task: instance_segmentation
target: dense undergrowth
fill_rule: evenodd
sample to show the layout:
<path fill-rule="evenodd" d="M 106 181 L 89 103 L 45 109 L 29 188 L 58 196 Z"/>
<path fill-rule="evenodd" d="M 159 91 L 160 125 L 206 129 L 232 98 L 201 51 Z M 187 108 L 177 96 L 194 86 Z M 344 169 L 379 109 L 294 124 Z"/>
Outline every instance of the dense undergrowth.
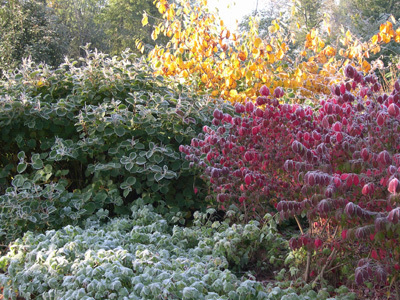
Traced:
<path fill-rule="evenodd" d="M 222 222 L 209 222 L 209 214 L 195 214 L 194 225 L 189 228 L 177 226 L 171 227 L 163 217 L 155 212 L 153 207 L 140 204 L 132 206 L 133 213 L 131 217 L 111 219 L 106 225 L 102 225 L 94 218 L 87 220 L 85 228 L 70 226 L 40 234 L 28 233 L 13 243 L 8 254 L 0 259 L 0 268 L 7 268 L 7 273 L 0 275 L 0 282 L 4 287 L 4 297 L 15 298 L 15 291 L 26 299 L 88 299 L 268 299 L 272 300 L 285 299 L 326 299 L 330 294 L 324 289 L 318 293 L 308 288 L 303 289 L 302 296 L 298 296 L 295 289 L 266 285 L 249 275 L 239 276 L 227 268 L 232 262 L 237 266 L 246 263 L 245 259 L 254 251 L 263 252 L 269 257 L 283 258 L 288 250 L 287 242 L 277 234 L 276 225 L 271 216 L 263 226 L 254 220 L 246 225 L 229 225 L 229 218 Z M 338 299 L 354 299 L 354 295 L 341 296 L 347 289 L 337 289 Z M 271 266 L 268 262 L 264 266 Z"/>
<path fill-rule="evenodd" d="M 236 113 L 232 105 L 190 95 L 180 86 L 153 76 L 148 66 L 128 54 L 119 59 L 96 53 L 88 53 L 88 57 L 78 62 L 67 62 L 54 71 L 27 62 L 23 68 L 1 81 L 0 119 L 2 140 L 0 214 L 2 243 L 7 246 L 0 261 L 2 293 L 4 298 L 70 299 L 286 299 L 325 299 L 331 296 L 354 298 L 346 289 L 313 291 L 311 286 L 283 280 L 294 279 L 299 270 L 286 238 L 277 229 L 277 217 L 270 214 L 249 222 L 248 215 L 241 215 L 240 206 L 227 206 L 222 218 L 213 208 L 204 213 L 195 212 L 217 205 L 216 199 L 200 168 L 194 168 L 196 159 L 190 164 L 179 150 L 194 138 L 203 137 L 203 127 L 211 124 L 216 112 L 228 116 Z"/>
<path fill-rule="evenodd" d="M 4 248 L 0 262 L 0 285 L 5 299 L 186 299 L 399 299 L 400 257 L 400 81 L 395 80 L 383 88 L 380 79 L 366 67 L 365 60 L 339 60 L 331 66 L 310 59 L 297 68 L 315 65 L 319 72 L 314 72 L 319 87 L 300 94 L 300 84 L 279 86 L 280 80 L 258 78 L 257 85 L 246 91 L 244 83 L 252 85 L 251 72 L 238 76 L 240 97 L 230 97 L 236 85 L 221 79 L 219 69 L 208 70 L 206 79 L 196 67 L 191 74 L 166 72 L 164 77 L 156 75 L 149 63 L 128 53 L 115 57 L 88 51 L 86 58 L 66 62 L 54 70 L 26 61 L 20 70 L 8 73 L 0 81 L 0 241 Z M 389 42 L 400 34 L 387 22 L 377 37 L 363 52 L 379 44 L 379 36 Z M 169 55 L 156 63 L 167 71 L 176 63 Z M 231 48 L 232 62 L 240 70 L 239 54 Z M 221 95 L 235 103 L 213 99 L 219 95 L 213 88 L 225 90 Z M 203 86 L 216 75 L 220 76 L 217 85 Z M 322 49 L 307 47 L 320 57 Z M 264 46 L 257 38 L 255 48 Z M 179 60 L 180 67 L 189 67 Z"/>

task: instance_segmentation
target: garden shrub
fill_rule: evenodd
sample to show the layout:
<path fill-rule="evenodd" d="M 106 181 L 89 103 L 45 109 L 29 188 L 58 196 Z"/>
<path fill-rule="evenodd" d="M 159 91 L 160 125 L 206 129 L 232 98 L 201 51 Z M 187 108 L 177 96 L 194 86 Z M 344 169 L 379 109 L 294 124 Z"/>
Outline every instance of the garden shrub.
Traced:
<path fill-rule="evenodd" d="M 297 178 L 302 187 L 302 197 L 280 202 L 277 207 L 282 220 L 306 211 L 310 227 L 304 235 L 290 239 L 292 249 L 304 248 L 315 255 L 309 269 L 314 269 L 316 277 L 314 283 L 322 279 L 324 274 L 331 268 L 337 267 L 336 273 L 342 276 L 342 281 L 352 277 L 358 285 L 367 284 L 372 290 L 386 288 L 388 292 L 397 285 L 400 274 L 400 238 L 399 177 L 400 163 L 399 155 L 400 125 L 400 83 L 396 81 L 392 90 L 385 93 L 374 75 L 363 75 L 350 65 L 345 68 L 346 81 L 332 86 L 332 97 L 321 101 L 315 117 L 316 127 L 311 135 L 307 129 L 300 128 L 297 137 L 303 140 L 293 140 L 292 147 L 295 158 L 284 163 L 287 172 Z M 298 164 L 305 166 L 305 171 L 299 170 Z M 314 159 L 309 160 L 309 153 Z"/>
<path fill-rule="evenodd" d="M 76 224 L 100 210 L 113 216 L 123 215 L 130 212 L 130 206 L 139 196 L 147 203 L 166 203 L 171 211 L 181 210 L 183 217 L 187 212 L 205 207 L 204 195 L 195 193 L 196 174 L 187 167 L 189 163 L 182 159 L 178 148 L 181 143 L 187 143 L 201 131 L 204 123 L 209 123 L 215 106 L 228 111 L 233 109 L 228 105 L 193 96 L 181 86 L 166 82 L 160 77 L 153 77 L 151 69 L 127 53 L 120 58 L 111 58 L 99 53 L 88 53 L 87 58 L 77 62 L 68 61 L 55 70 L 49 70 L 47 66 L 37 66 L 28 62 L 23 68 L 0 83 L 0 124 L 1 128 L 0 189 L 0 218 L 2 239 L 9 241 L 27 230 L 42 230 L 46 228 L 57 228 L 69 224 Z"/>
<path fill-rule="evenodd" d="M 277 201 L 295 198 L 300 194 L 299 186 L 292 175 L 284 171 L 283 167 L 286 160 L 294 157 L 291 146 L 292 142 L 300 128 L 311 132 L 314 128 L 312 108 L 307 106 L 284 104 L 280 104 L 278 100 L 284 96 L 283 89 L 277 88 L 272 94 L 267 87 L 263 86 L 260 90 L 261 94 L 257 99 L 255 104 L 248 102 L 243 105 L 239 103 L 235 105 L 235 114 L 224 113 L 218 109 L 214 110 L 212 125 L 203 127 L 204 133 L 191 140 L 191 145 L 181 145 L 180 150 L 186 154 L 185 158 L 191 162 L 191 166 L 199 167 L 204 171 L 202 177 L 210 183 L 213 194 L 222 208 L 226 208 L 233 204 L 241 208 L 247 218 L 260 217 L 276 205 Z"/>
<path fill-rule="evenodd" d="M 312 278 L 314 285 L 328 276 L 335 277 L 337 283 L 347 283 L 349 278 L 353 278 L 357 284 L 366 283 L 372 290 L 387 286 L 393 289 L 400 274 L 399 259 L 399 179 L 398 138 L 400 110 L 400 82 L 396 82 L 390 93 L 384 93 L 375 75 L 365 76 L 349 64 L 344 71 L 347 81 L 331 86 L 332 96 L 324 98 L 315 109 L 302 105 L 282 104 L 278 102 L 284 91 L 278 87 L 271 95 L 267 87 L 262 88 L 255 104 L 251 102 L 235 105 L 236 114 L 232 115 L 215 110 L 212 125 L 203 127 L 204 133 L 191 141 L 191 145 L 182 145 L 180 149 L 192 165 L 204 169 L 203 178 L 210 182 L 213 193 L 223 209 L 234 203 L 249 217 L 256 217 L 261 212 L 265 212 L 267 206 L 275 203 L 281 220 L 299 216 L 308 218 L 308 228 L 303 228 L 297 218 L 301 236 L 290 239 L 290 247 L 295 250 L 301 248 L 305 250 L 305 280 Z M 337 275 L 328 274 L 331 270 Z"/>
<path fill-rule="evenodd" d="M 277 287 L 266 286 L 248 276 L 239 278 L 227 268 L 230 257 L 242 254 L 240 244 L 255 248 L 260 247 L 269 253 L 274 249 L 285 254 L 288 245 L 276 232 L 276 225 L 271 218 L 261 227 L 258 223 L 230 226 L 228 222 L 207 222 L 207 214 L 196 213 L 194 224 L 191 228 L 176 226 L 171 228 L 165 218 L 155 212 L 152 206 L 137 202 L 132 208 L 133 216 L 113 219 L 107 224 L 102 224 L 94 218 L 88 219 L 84 228 L 69 225 L 61 229 L 48 231 L 44 234 L 27 233 L 10 245 L 9 252 L 0 259 L 0 268 L 6 273 L 0 274 L 0 284 L 4 286 L 4 297 L 14 299 L 17 294 L 28 299 L 100 299 L 320 299 L 314 291 L 307 292 L 311 297 L 302 297 L 295 294 L 293 289 L 281 289 Z"/>

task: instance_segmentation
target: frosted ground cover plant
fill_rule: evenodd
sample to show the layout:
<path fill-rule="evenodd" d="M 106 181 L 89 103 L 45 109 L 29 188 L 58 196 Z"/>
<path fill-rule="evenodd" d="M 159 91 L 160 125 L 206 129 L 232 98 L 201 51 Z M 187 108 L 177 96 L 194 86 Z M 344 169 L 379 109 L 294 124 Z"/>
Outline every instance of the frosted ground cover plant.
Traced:
<path fill-rule="evenodd" d="M 292 289 L 283 290 L 277 287 L 266 286 L 246 276 L 239 278 L 228 269 L 229 249 L 234 253 L 240 242 L 259 240 L 265 245 L 274 244 L 271 239 L 280 239 L 275 230 L 274 223 L 261 227 L 257 223 L 229 226 L 226 222 L 222 223 L 218 222 L 203 224 L 204 214 L 196 214 L 195 224 L 191 229 L 177 226 L 172 228 L 165 219 L 155 212 L 151 206 L 134 206 L 132 218 L 117 218 L 102 226 L 96 221 L 88 221 L 86 229 L 70 226 L 40 234 L 27 233 L 12 244 L 8 253 L 0 259 L 0 268 L 6 272 L 0 275 L 0 283 L 4 288 L 4 298 L 16 299 L 17 294 L 27 299 L 100 299 L 295 299 L 326 299 L 323 294 L 310 291 L 302 296 L 296 295 Z"/>

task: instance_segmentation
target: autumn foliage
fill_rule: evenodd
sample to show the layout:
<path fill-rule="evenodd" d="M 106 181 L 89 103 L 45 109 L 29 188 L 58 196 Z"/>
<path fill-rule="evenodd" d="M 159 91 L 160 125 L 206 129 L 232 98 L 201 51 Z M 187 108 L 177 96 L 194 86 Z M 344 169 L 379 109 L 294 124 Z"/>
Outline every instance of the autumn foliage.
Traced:
<path fill-rule="evenodd" d="M 358 40 L 348 31 L 344 33 L 338 45 L 328 45 L 325 40 L 330 33 L 329 23 L 324 28 L 324 32 L 314 29 L 308 34 L 302 51 L 294 56 L 289 54 L 293 39 L 287 34 L 278 20 L 273 21 L 269 29 L 269 39 L 261 39 L 258 34 L 258 25 L 256 20 L 252 20 L 249 32 L 240 35 L 229 31 L 221 20 L 208 10 L 206 0 L 190 1 L 185 0 L 170 4 L 165 0 L 156 0 L 156 4 L 164 19 L 154 28 L 152 36 L 155 40 L 161 35 L 165 35 L 171 39 L 167 46 L 156 46 L 148 55 L 157 70 L 157 74 L 177 78 L 184 84 L 191 85 L 194 90 L 201 93 L 207 92 L 214 98 L 220 97 L 233 103 L 238 102 L 244 103 L 248 99 L 255 101 L 259 89 L 266 84 L 272 91 L 277 87 L 282 87 L 287 90 L 286 100 L 292 102 L 303 102 L 305 98 L 314 95 L 329 95 L 329 85 L 343 80 L 343 66 L 351 63 L 360 66 L 360 70 L 366 73 L 370 71 L 369 54 L 380 52 L 380 43 L 386 43 L 393 39 L 400 40 L 400 30 L 394 31 L 391 22 L 382 25 L 379 34 L 373 37 L 370 42 L 364 43 Z M 147 25 L 148 16 L 144 15 L 143 24 Z M 143 51 L 144 44 L 138 44 Z M 317 100 L 320 96 L 314 96 Z"/>
<path fill-rule="evenodd" d="M 273 21 L 268 39 L 260 39 L 257 30 L 257 22 L 253 19 L 249 32 L 240 35 L 229 31 L 222 22 L 206 9 L 206 1 L 181 1 L 179 5 L 160 0 L 156 4 L 165 19 L 154 31 L 154 39 L 161 33 L 171 38 L 167 47 L 157 47 L 148 55 L 160 75 L 176 78 L 180 82 L 191 86 L 195 93 L 209 93 L 212 97 L 225 99 L 235 104 L 235 112 L 214 110 L 212 124 L 203 128 L 203 132 L 188 145 L 181 145 L 180 150 L 193 167 L 202 169 L 204 179 L 210 187 L 210 195 L 223 210 L 233 203 L 242 210 L 248 218 L 261 218 L 263 213 L 277 211 L 276 217 L 282 221 L 295 217 L 301 233 L 290 240 L 291 249 L 304 251 L 308 258 L 304 264 L 306 281 L 321 282 L 328 276 L 340 283 L 352 279 L 358 284 L 372 282 L 375 289 L 386 288 L 389 292 L 400 277 L 400 151 L 400 82 L 395 80 L 389 90 L 384 90 L 378 78 L 374 73 L 376 66 L 370 59 L 370 55 L 377 54 L 384 43 L 400 42 L 400 29 L 395 29 L 390 21 L 381 25 L 378 33 L 367 42 L 360 41 L 348 31 L 343 33 L 338 45 L 327 44 L 326 36 L 330 34 L 329 26 L 325 25 L 325 33 L 313 28 L 308 34 L 302 51 L 294 54 L 290 52 L 291 38 L 282 28 L 279 20 Z M 300 217 L 305 217 L 308 225 L 301 225 Z M 306 98 L 311 106 L 304 105 Z"/>

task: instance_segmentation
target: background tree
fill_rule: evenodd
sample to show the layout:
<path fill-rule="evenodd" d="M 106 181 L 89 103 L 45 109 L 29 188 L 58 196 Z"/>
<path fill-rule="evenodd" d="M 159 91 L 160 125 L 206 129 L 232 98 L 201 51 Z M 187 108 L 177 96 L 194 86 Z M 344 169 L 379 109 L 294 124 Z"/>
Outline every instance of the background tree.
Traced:
<path fill-rule="evenodd" d="M 290 18 L 291 2 L 285 2 L 277 0 L 272 0 L 270 1 L 266 1 L 259 3 L 259 8 L 243 18 L 239 24 L 239 28 L 240 32 L 248 32 L 250 29 L 249 22 L 251 17 L 255 16 L 259 18 L 259 36 L 262 38 L 269 36 L 269 32 L 268 28 L 272 25 L 272 21 L 276 19 L 280 19 L 282 25 L 288 22 Z"/>
<path fill-rule="evenodd" d="M 45 1 L 38 1 L 32 0 L 26 1 L 12 0 L 10 1 L 2 1 L 0 8 L 0 75 L 7 70 L 13 69 L 19 66 L 23 58 L 30 56 L 36 62 L 44 62 L 50 65 L 55 66 L 61 62 L 66 52 L 65 28 L 55 14 L 53 9 L 47 7 Z"/>
<path fill-rule="evenodd" d="M 107 2 L 106 0 L 49 0 L 48 5 L 53 8 L 64 26 L 67 27 L 68 33 L 68 56 L 76 58 L 85 55 L 85 50 L 80 47 L 91 44 L 91 48 L 95 48 L 103 52 L 108 52 L 108 47 L 107 38 L 104 32 L 105 23 L 103 22 L 101 14 Z"/>
<path fill-rule="evenodd" d="M 137 51 L 135 44 L 137 40 L 141 40 L 146 46 L 154 46 L 155 43 L 151 36 L 154 24 L 159 22 L 161 18 L 161 15 L 153 3 L 153 0 L 140 0 L 136 1 L 122 0 L 109 0 L 106 6 L 102 12 L 102 18 L 106 25 L 105 31 L 107 38 L 107 48 L 111 54 L 119 54 L 127 48 Z M 142 19 L 145 12 L 148 17 L 148 22 L 150 26 L 142 27 Z"/>
<path fill-rule="evenodd" d="M 318 28 L 323 21 L 324 13 L 324 0 L 293 0 L 291 23 L 291 31 L 293 31 L 295 41 L 300 45 L 304 44 L 305 39 L 307 34 L 314 28 Z"/>
<path fill-rule="evenodd" d="M 349 0 L 347 1 L 341 1 L 333 7 L 331 15 L 331 22 L 333 31 L 332 34 L 336 37 L 341 35 L 348 30 L 357 37 L 360 41 L 365 42 L 369 41 L 371 37 L 379 32 L 380 26 L 382 24 L 389 20 L 392 21 L 398 21 L 400 17 L 400 0 Z M 381 51 L 376 55 L 372 54 L 370 60 L 381 58 L 386 65 L 393 61 L 398 61 L 398 55 L 400 48 L 398 43 L 390 43 L 383 46 Z M 395 23 L 394 27 L 397 27 Z"/>

